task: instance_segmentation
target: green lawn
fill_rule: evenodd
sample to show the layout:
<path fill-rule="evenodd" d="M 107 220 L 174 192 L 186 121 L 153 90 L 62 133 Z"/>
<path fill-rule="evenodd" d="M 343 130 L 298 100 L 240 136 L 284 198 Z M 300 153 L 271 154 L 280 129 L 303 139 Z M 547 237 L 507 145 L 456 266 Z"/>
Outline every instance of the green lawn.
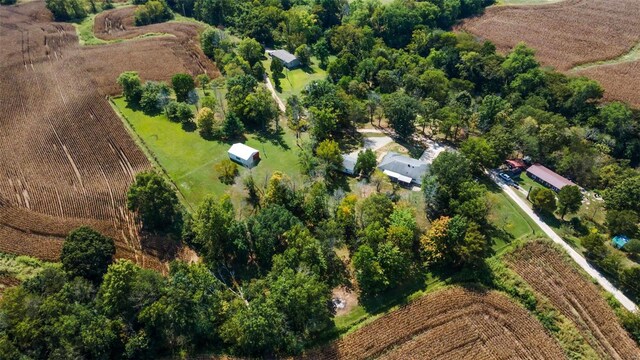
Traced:
<path fill-rule="evenodd" d="M 280 143 L 252 134 L 247 135 L 244 143 L 259 150 L 262 161 L 254 169 L 239 168 L 240 174 L 236 179 L 236 186 L 225 185 L 219 181 L 214 165 L 224 159 L 228 159 L 227 150 L 231 147 L 229 143 L 204 140 L 197 131 L 185 131 L 180 124 L 169 121 L 164 114 L 152 117 L 128 107 L 124 97 L 112 99 L 116 109 L 127 121 L 130 128 L 134 131 L 138 141 L 142 142 L 156 162 L 164 168 L 188 204 L 194 209 L 207 194 L 221 195 L 225 193 L 229 193 L 237 206 L 241 205 L 242 191 L 241 179 L 251 173 L 258 185 L 263 185 L 273 172 L 277 170 L 288 174 L 296 184 L 301 182 L 301 175 L 299 170 L 295 137 L 288 129 L 284 129 Z"/>
<path fill-rule="evenodd" d="M 326 71 L 319 68 L 319 61 L 314 57 L 312 57 L 312 65 L 307 68 L 300 68 L 292 70 L 288 70 L 285 68 L 283 72 L 284 75 L 281 79 L 281 91 L 278 92 L 279 97 L 284 101 L 292 95 L 300 95 L 308 83 L 315 80 L 322 80 L 326 78 Z M 267 59 L 263 61 L 264 68 L 266 69 L 268 76 L 272 79 L 270 68 L 272 59 L 267 54 Z"/>
<path fill-rule="evenodd" d="M 516 204 L 502 191 L 496 186 L 487 182 L 486 184 L 490 190 L 488 197 L 491 204 L 491 210 L 489 216 L 490 223 L 495 227 L 496 235 L 492 236 L 493 244 L 492 248 L 494 252 L 500 253 L 507 249 L 513 241 L 535 236 L 544 236 L 544 234 L 537 224 Z"/>

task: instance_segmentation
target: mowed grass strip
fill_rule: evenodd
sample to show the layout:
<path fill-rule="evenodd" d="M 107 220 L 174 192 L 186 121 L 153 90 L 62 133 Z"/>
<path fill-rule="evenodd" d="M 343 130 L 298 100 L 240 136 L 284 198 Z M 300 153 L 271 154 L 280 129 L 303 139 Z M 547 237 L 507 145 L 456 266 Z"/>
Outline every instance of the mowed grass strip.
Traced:
<path fill-rule="evenodd" d="M 240 194 L 241 186 L 232 186 L 221 183 L 214 165 L 228 157 L 227 152 L 232 143 L 204 140 L 197 131 L 185 131 L 181 124 L 169 121 L 165 115 L 149 116 L 140 111 L 129 108 L 124 98 L 114 98 L 113 102 L 118 110 L 129 123 L 135 132 L 144 143 L 160 165 L 165 169 L 190 206 L 195 208 L 208 193 L 220 196 L 226 192 L 230 194 L 236 205 L 240 205 Z M 262 138 L 254 134 L 247 134 L 245 144 L 259 150 L 262 161 L 251 170 L 239 166 L 239 175 L 236 179 L 236 184 L 240 184 L 242 178 L 251 174 L 259 186 L 263 186 L 274 171 L 280 171 L 288 175 L 295 183 L 300 184 L 302 180 L 298 163 L 298 147 L 295 141 L 295 136 L 287 129 L 283 129 L 281 143 Z"/>

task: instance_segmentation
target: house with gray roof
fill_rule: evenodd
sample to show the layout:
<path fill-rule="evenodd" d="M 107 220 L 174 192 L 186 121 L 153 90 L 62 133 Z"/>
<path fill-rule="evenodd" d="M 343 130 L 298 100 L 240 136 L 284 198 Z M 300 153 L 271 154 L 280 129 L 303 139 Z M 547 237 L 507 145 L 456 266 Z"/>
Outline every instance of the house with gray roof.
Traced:
<path fill-rule="evenodd" d="M 420 186 L 423 178 L 428 173 L 429 166 L 426 162 L 416 159 L 414 159 L 408 156 L 393 152 L 388 152 L 377 167 L 381 170 L 394 181 L 407 186 L 412 185 Z"/>
<path fill-rule="evenodd" d="M 301 63 L 297 57 L 289 52 L 285 50 L 272 50 L 267 53 L 274 59 L 279 61 L 288 69 L 292 69 L 301 66 Z"/>

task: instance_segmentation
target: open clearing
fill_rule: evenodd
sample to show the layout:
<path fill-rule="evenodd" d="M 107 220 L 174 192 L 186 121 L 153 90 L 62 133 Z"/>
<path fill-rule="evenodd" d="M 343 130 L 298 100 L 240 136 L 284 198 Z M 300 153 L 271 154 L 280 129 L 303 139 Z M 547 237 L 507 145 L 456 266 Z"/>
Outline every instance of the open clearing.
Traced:
<path fill-rule="evenodd" d="M 640 105 L 640 82 L 638 76 L 639 60 L 631 56 L 624 57 L 640 43 L 640 0 L 568 0 L 559 3 L 530 6 L 494 6 L 487 9 L 484 15 L 465 21 L 460 28 L 482 38 L 493 41 L 501 52 L 507 52 L 520 42 L 524 42 L 536 50 L 537 57 L 543 65 L 551 66 L 561 71 L 568 71 L 580 65 L 610 60 L 615 63 L 592 67 L 571 73 L 589 76 L 602 82 L 607 92 L 606 98 L 624 100 L 636 105 Z"/>
<path fill-rule="evenodd" d="M 114 103 L 118 110 L 129 122 L 135 132 L 148 148 L 176 185 L 190 206 L 197 207 L 206 195 L 211 194 L 219 196 L 226 192 L 230 192 L 233 200 L 238 200 L 238 196 L 242 189 L 241 179 L 251 173 L 258 185 L 263 186 L 274 171 L 280 171 L 290 176 L 294 182 L 301 185 L 301 176 L 298 163 L 298 147 L 295 141 L 295 137 L 289 129 L 282 129 L 281 141 L 274 141 L 252 134 L 247 135 L 245 144 L 259 150 L 261 159 L 260 163 L 251 170 L 239 166 L 240 173 L 234 187 L 221 183 L 213 165 L 229 157 L 227 152 L 231 144 L 223 142 L 206 140 L 196 131 L 185 131 L 179 123 L 170 122 L 164 114 L 151 117 L 142 112 L 128 108 L 124 98 L 115 98 Z"/>
<path fill-rule="evenodd" d="M 316 359 L 405 359 L 412 358 L 437 359 L 559 359 L 564 357 L 561 348 L 544 330 L 541 324 L 523 309 L 498 292 L 491 291 L 487 292 L 467 290 L 460 288 L 452 288 L 424 296 L 399 309 L 376 320 L 326 347 L 311 352 L 303 358 Z"/>
<path fill-rule="evenodd" d="M 616 316 L 601 294 L 601 290 L 582 275 L 561 255 L 560 251 L 554 248 L 547 242 L 537 241 L 526 243 L 523 247 L 506 257 L 508 264 L 541 295 L 549 299 L 552 305 L 568 318 L 574 322 L 577 328 L 602 358 L 621 359 L 640 359 L 640 351 L 634 342 L 620 325 Z"/>
<path fill-rule="evenodd" d="M 178 36 L 143 39 L 96 46 L 81 46 L 72 25 L 52 22 L 42 0 L 0 9 L 0 58 L 3 68 L 0 78 L 0 93 L 12 95 L 0 98 L 0 227 L 0 251 L 28 255 L 48 260 L 57 260 L 64 238 L 71 229 L 81 225 L 89 225 L 116 239 L 116 257 L 132 259 L 143 266 L 164 269 L 165 249 L 158 247 L 155 240 L 139 237 L 138 227 L 125 205 L 125 194 L 136 173 L 150 168 L 150 163 L 132 139 L 107 101 L 106 96 L 120 91 L 114 81 L 120 72 L 127 70 L 139 71 L 144 79 L 167 80 L 176 72 L 198 73 L 208 70 L 215 73 L 215 68 L 186 36 Z M 204 59 L 201 67 L 193 58 Z"/>

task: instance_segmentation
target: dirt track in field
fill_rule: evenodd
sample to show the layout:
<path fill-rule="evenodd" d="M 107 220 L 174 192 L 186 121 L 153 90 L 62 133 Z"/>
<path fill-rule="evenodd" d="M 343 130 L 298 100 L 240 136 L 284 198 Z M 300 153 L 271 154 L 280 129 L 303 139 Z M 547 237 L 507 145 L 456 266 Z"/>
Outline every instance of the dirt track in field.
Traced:
<path fill-rule="evenodd" d="M 176 249 L 159 245 L 163 242 L 140 235 L 138 225 L 126 209 L 125 194 L 136 173 L 151 167 L 149 162 L 131 138 L 109 104 L 106 96 L 120 92 L 114 81 L 120 72 L 128 70 L 138 71 L 145 80 L 167 80 L 176 72 L 187 72 L 195 75 L 206 71 L 215 76 L 216 70 L 196 46 L 197 25 L 184 25 L 192 29 L 170 37 L 141 39 L 99 46 L 80 46 L 72 25 L 52 22 L 50 14 L 41 1 L 0 8 L 0 155 L 0 251 L 33 256 L 47 260 L 57 260 L 65 235 L 79 225 L 89 225 L 116 239 L 118 257 L 131 259 L 146 267 L 165 269 L 163 261 L 173 257 Z"/>

